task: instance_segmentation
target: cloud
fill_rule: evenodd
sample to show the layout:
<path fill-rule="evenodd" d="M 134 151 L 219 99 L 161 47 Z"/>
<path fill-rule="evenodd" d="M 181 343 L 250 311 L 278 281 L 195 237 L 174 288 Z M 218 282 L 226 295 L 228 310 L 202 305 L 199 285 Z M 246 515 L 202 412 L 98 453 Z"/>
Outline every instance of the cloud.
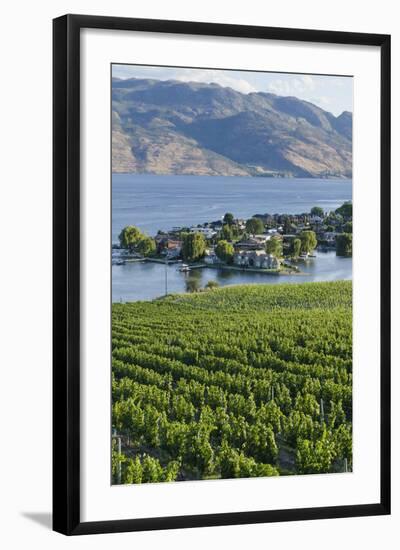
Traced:
<path fill-rule="evenodd" d="M 316 84 L 314 80 L 311 75 L 301 75 L 296 77 L 292 76 L 284 79 L 278 78 L 274 80 L 268 84 L 268 91 L 269 91 L 278 95 L 288 96 L 292 95 L 296 96 L 301 95 L 308 94 L 316 89 Z"/>
<path fill-rule="evenodd" d="M 344 110 L 352 111 L 352 79 L 347 77 L 340 77 L 317 75 L 280 73 L 233 71 L 228 70 L 188 68 L 153 66 L 127 65 L 113 65 L 113 76 L 124 78 L 142 78 L 162 80 L 178 80 L 186 82 L 192 81 L 206 83 L 215 83 L 224 87 L 228 87 L 245 94 L 261 91 L 273 93 L 282 96 L 293 96 L 303 100 L 309 101 L 337 115 Z"/>
<path fill-rule="evenodd" d="M 258 90 L 253 86 L 244 78 L 238 77 L 234 73 L 225 70 L 201 69 L 181 69 L 162 67 L 147 67 L 116 65 L 113 68 L 113 75 L 122 78 L 128 78 L 132 77 L 143 78 L 155 78 L 161 80 L 177 80 L 187 82 L 216 83 L 224 87 L 230 87 L 242 93 L 247 94 Z"/>
<path fill-rule="evenodd" d="M 189 69 L 184 72 L 182 71 L 175 75 L 175 79 L 187 82 L 192 81 L 206 83 L 216 83 L 225 87 L 230 87 L 242 93 L 249 93 L 258 91 L 246 80 L 232 75 L 229 71 L 193 69 Z"/>

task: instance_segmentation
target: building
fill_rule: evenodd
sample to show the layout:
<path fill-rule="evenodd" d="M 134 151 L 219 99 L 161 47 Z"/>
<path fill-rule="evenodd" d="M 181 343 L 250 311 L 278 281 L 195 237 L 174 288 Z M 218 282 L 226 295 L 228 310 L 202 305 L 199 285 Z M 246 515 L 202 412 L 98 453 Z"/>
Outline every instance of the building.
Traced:
<path fill-rule="evenodd" d="M 278 269 L 280 265 L 279 260 L 274 256 L 265 252 L 264 250 L 242 250 L 234 253 L 233 263 L 238 266 L 245 267 L 250 267 L 266 269 Z"/>
<path fill-rule="evenodd" d="M 165 255 L 168 259 L 172 259 L 177 258 L 181 255 L 182 249 L 182 242 L 183 241 L 179 240 L 168 239 L 163 242 L 162 243 L 162 248 L 160 252 L 161 254 Z"/>
<path fill-rule="evenodd" d="M 259 244 L 261 244 L 265 245 L 268 240 L 270 240 L 271 236 L 271 234 L 254 234 L 256 235 L 252 235 L 252 238 L 256 240 Z"/>
<path fill-rule="evenodd" d="M 199 233 L 203 235 L 206 239 L 210 239 L 216 235 L 218 231 L 216 231 L 210 227 L 191 227 L 190 230 L 193 233 Z"/>
<path fill-rule="evenodd" d="M 265 243 L 262 242 L 254 237 L 249 237 L 248 239 L 237 242 L 234 246 L 239 250 L 243 249 L 250 250 L 259 250 L 257 249 L 264 250 L 265 248 Z"/>
<path fill-rule="evenodd" d="M 336 237 L 338 233 L 334 232 L 324 232 L 321 236 L 321 240 L 322 240 L 329 244 L 335 244 L 336 242 Z"/>

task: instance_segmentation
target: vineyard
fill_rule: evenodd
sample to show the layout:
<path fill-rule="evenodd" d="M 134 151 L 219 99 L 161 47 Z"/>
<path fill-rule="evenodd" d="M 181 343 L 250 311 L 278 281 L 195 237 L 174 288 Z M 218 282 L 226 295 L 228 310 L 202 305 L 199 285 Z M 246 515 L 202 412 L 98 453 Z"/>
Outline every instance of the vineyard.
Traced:
<path fill-rule="evenodd" d="M 184 295 L 173 295 L 150 302 L 116 303 L 112 306 L 112 368 L 113 432 L 112 469 L 113 483 L 134 483 L 286 475 L 351 471 L 352 465 L 352 288 L 350 280 L 340 282 L 240 286 Z"/>

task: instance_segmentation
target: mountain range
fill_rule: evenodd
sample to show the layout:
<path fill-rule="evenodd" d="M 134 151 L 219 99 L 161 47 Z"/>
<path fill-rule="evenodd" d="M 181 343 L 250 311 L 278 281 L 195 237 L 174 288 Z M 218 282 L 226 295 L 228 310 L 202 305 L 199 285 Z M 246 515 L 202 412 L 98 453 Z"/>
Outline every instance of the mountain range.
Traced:
<path fill-rule="evenodd" d="M 126 172 L 135 173 L 250 176 L 280 176 L 293 177 L 344 178 L 352 176 L 352 114 L 346 111 L 337 117 L 313 104 L 295 97 L 286 97 L 264 92 L 244 93 L 213 83 L 184 82 L 173 80 L 162 81 L 153 79 L 112 79 L 112 170 L 116 173 Z"/>

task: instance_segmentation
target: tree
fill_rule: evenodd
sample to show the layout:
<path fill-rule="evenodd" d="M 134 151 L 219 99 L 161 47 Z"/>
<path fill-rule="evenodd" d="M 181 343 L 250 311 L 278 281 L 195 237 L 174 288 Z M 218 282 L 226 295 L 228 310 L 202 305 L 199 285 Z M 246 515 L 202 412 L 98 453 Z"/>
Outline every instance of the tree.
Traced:
<path fill-rule="evenodd" d="M 336 256 L 343 256 L 348 257 L 352 256 L 352 233 L 343 233 L 336 236 Z"/>
<path fill-rule="evenodd" d="M 194 261 L 198 260 L 203 257 L 206 249 L 206 244 L 204 236 L 200 233 L 188 233 L 183 236 L 182 251 L 183 256 L 185 260 L 190 261 Z"/>
<path fill-rule="evenodd" d="M 348 219 L 352 218 L 352 203 L 353 202 L 350 201 L 346 202 L 341 206 L 335 210 L 335 213 L 341 215 L 344 219 L 348 220 Z"/>
<path fill-rule="evenodd" d="M 296 258 L 299 257 L 299 256 L 301 252 L 301 240 L 297 238 L 293 239 L 293 240 L 291 244 L 291 250 L 292 256 Z"/>
<path fill-rule="evenodd" d="M 315 207 L 312 207 L 310 212 L 312 216 L 317 216 L 321 218 L 325 217 L 324 216 L 324 212 L 322 208 L 317 206 L 313 206 Z"/>
<path fill-rule="evenodd" d="M 269 239 L 266 244 L 266 249 L 267 253 L 272 255 L 276 257 L 281 257 L 283 252 L 282 241 L 279 237 L 275 236 Z"/>
<path fill-rule="evenodd" d="M 224 240 L 231 241 L 233 237 L 233 230 L 231 225 L 225 224 L 222 228 L 220 232 L 220 238 Z"/>
<path fill-rule="evenodd" d="M 305 230 L 307 231 L 302 231 L 300 235 L 301 245 L 301 251 L 304 253 L 308 254 L 310 253 L 316 248 L 317 244 L 317 240 L 315 232 L 310 230 Z"/>
<path fill-rule="evenodd" d="M 123 248 L 127 248 L 131 249 L 134 248 L 142 237 L 142 234 L 139 229 L 135 226 L 131 225 L 132 226 L 128 226 L 124 227 L 119 235 L 120 246 Z"/>
<path fill-rule="evenodd" d="M 229 243 L 225 240 L 220 240 L 215 248 L 215 252 L 218 258 L 223 261 L 227 263 L 231 263 L 233 259 L 234 252 L 234 248 L 232 244 Z"/>
<path fill-rule="evenodd" d="M 223 221 L 226 224 L 230 226 L 234 224 L 234 217 L 232 213 L 227 212 L 224 216 Z"/>
<path fill-rule="evenodd" d="M 219 283 L 217 281 L 213 280 L 210 280 L 206 283 L 205 288 L 211 290 L 212 290 L 219 287 Z"/>
<path fill-rule="evenodd" d="M 156 247 L 154 239 L 145 235 L 143 235 L 141 239 L 138 242 L 136 246 L 137 251 L 144 256 L 148 256 L 152 254 L 156 251 Z"/>
<path fill-rule="evenodd" d="M 198 277 L 194 277 L 192 276 L 187 279 L 186 280 L 186 292 L 191 293 L 198 292 L 200 289 L 200 281 Z"/>
<path fill-rule="evenodd" d="M 264 231 L 264 225 L 261 219 L 253 217 L 253 218 L 248 219 L 246 222 L 246 231 L 251 234 L 262 234 Z"/>
<path fill-rule="evenodd" d="M 350 222 L 346 222 L 343 227 L 343 232 L 346 233 L 352 233 L 352 222 L 348 221 Z"/>

